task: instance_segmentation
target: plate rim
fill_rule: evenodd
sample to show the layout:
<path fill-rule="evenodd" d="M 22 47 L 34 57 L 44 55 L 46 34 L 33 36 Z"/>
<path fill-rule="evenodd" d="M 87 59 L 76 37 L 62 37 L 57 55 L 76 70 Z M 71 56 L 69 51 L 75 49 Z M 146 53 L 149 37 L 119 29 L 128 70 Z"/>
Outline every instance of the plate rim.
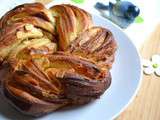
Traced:
<path fill-rule="evenodd" d="M 125 35 L 128 41 L 132 44 L 135 49 L 136 54 L 137 53 L 140 66 L 140 75 L 138 81 L 138 83 L 134 92 L 127 103 L 115 114 L 110 118 L 108 118 L 112 120 L 116 118 L 120 115 L 120 114 L 126 110 L 128 106 L 132 103 L 136 96 L 139 91 L 142 84 L 143 71 L 141 70 L 143 69 L 142 62 L 142 60 L 141 62 L 142 58 L 139 51 L 135 45 L 132 40 L 128 35 L 128 34 L 125 33 L 127 32 L 122 31 L 124 30 L 120 28 L 120 27 L 109 20 L 102 17 L 102 16 L 92 13 L 88 11 L 86 12 L 88 12 L 92 15 L 90 16 L 94 16 L 105 21 L 107 21 L 107 23 L 111 24 L 111 25 L 120 31 L 124 34 L 125 34 Z M 51 4 L 47 4 L 49 5 L 45 5 L 46 7 Z"/>
<path fill-rule="evenodd" d="M 117 25 L 109 20 L 104 18 L 104 17 L 101 16 L 93 13 L 89 13 L 92 15 L 90 16 L 94 16 L 104 20 L 105 21 L 106 21 L 117 29 L 121 31 L 121 33 L 122 31 L 124 35 L 125 33 L 125 37 L 126 36 L 128 41 L 132 44 L 135 49 L 136 52 L 138 56 L 140 67 L 140 75 L 137 87 L 136 88 L 133 95 L 131 96 L 127 104 L 124 105 L 121 110 L 111 117 L 110 119 L 113 120 L 118 117 L 121 113 L 125 111 L 133 101 L 134 100 L 136 96 L 139 91 L 142 84 L 143 71 L 142 70 L 143 68 L 142 63 L 141 59 L 142 61 L 142 58 L 138 49 L 135 45 L 132 40 L 128 35 L 129 34 L 127 34 L 122 30 L 124 29 L 122 29 Z"/>

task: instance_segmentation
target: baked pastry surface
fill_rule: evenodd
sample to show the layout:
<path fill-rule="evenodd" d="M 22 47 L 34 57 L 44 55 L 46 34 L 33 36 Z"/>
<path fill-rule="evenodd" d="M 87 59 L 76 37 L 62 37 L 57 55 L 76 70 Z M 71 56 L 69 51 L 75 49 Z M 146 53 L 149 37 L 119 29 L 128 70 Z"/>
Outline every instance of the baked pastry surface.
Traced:
<path fill-rule="evenodd" d="M 45 114 L 67 106 L 80 105 L 85 104 L 100 97 L 111 84 L 111 77 L 110 70 L 114 61 L 115 52 L 117 47 L 116 43 L 112 34 L 108 29 L 97 26 L 94 26 L 91 15 L 85 11 L 77 7 L 66 4 L 56 5 L 47 10 L 41 3 L 33 3 L 31 4 L 24 4 L 16 7 L 3 16 L 0 21 L 0 72 L 0 91 L 3 97 L 13 106 L 23 113 L 34 116 L 40 116 Z"/>

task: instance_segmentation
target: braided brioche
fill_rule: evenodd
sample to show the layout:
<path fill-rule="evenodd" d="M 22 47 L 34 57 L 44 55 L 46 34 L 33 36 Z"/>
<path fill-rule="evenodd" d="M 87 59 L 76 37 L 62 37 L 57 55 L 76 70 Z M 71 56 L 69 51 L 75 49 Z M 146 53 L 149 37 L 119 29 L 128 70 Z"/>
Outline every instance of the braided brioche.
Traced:
<path fill-rule="evenodd" d="M 66 49 L 70 44 L 70 42 L 74 40 L 80 33 L 84 32 L 84 31 L 92 26 L 92 20 L 90 15 L 85 11 L 76 7 L 69 5 L 57 5 L 50 8 L 50 9 L 53 14 L 55 14 L 56 22 L 56 26 L 59 38 L 59 46 L 61 50 L 66 50 Z"/>
<path fill-rule="evenodd" d="M 23 113 L 34 116 L 39 116 L 53 111 L 66 106 L 79 105 L 85 104 L 100 97 L 111 84 L 111 79 L 110 70 L 112 66 L 117 46 L 112 34 L 110 31 L 104 28 L 94 26 L 90 14 L 83 10 L 74 6 L 65 4 L 52 6 L 49 10 L 39 3 L 34 3 L 30 4 L 25 4 L 18 6 L 5 14 L 0 21 L 0 50 L 0 91 L 3 97 L 4 97 L 14 106 Z"/>

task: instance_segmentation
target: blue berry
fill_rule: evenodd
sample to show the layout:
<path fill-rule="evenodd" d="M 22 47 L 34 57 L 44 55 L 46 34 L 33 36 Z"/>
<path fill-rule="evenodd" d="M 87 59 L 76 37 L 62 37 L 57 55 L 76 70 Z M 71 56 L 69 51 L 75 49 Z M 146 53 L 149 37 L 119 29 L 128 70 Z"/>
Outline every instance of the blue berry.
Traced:
<path fill-rule="evenodd" d="M 130 18 L 134 18 L 138 16 L 140 12 L 139 8 L 133 5 L 131 6 L 129 6 L 128 9 L 126 13 L 126 17 Z"/>
<path fill-rule="evenodd" d="M 140 11 L 139 8 L 134 5 L 130 2 L 126 1 L 120 1 L 115 4 L 114 5 L 112 8 L 113 8 L 112 11 L 116 16 L 125 17 L 129 19 L 133 19 L 138 16 Z"/>

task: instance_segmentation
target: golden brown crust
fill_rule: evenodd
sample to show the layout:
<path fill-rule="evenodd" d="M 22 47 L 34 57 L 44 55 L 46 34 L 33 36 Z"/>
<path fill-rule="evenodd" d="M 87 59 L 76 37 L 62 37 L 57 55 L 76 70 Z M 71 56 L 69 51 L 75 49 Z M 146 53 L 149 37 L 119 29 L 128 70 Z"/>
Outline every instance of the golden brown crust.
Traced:
<path fill-rule="evenodd" d="M 3 28 L 3 29 L 0 34 L 1 35 L 0 42 L 0 46 L 1 52 L 0 50 L 0 55 L 3 60 L 10 58 L 14 58 L 14 59 L 18 56 L 22 56 L 26 53 L 30 55 L 31 54 L 43 54 L 52 53 L 56 51 L 57 49 L 57 44 L 54 42 L 56 41 L 54 35 L 51 33 L 54 27 L 48 27 L 51 26 L 49 23 L 41 22 L 42 21 L 38 18 L 34 18 L 34 16 L 32 19 L 33 21 L 27 23 L 27 21 L 21 22 L 16 22 Z M 25 19 L 27 20 L 31 19 L 29 18 Z M 35 21 L 33 20 L 37 20 Z M 20 52 L 21 50 L 21 54 Z M 45 28 L 46 27 L 48 28 Z M 20 54 L 22 55 L 19 55 Z"/>
<path fill-rule="evenodd" d="M 111 76 L 109 71 L 113 63 L 116 49 L 117 46 L 111 32 L 105 28 L 99 27 L 93 27 L 92 19 L 89 13 L 77 7 L 68 4 L 56 5 L 47 10 L 41 3 L 34 3 L 32 4 L 25 4 L 18 6 L 7 13 L 0 19 L 0 50 L 0 92 L 10 103 L 20 111 L 26 114 L 34 116 L 39 116 L 56 110 L 66 106 L 85 104 L 100 97 L 111 84 Z"/>
<path fill-rule="evenodd" d="M 49 34 L 50 33 L 46 34 L 40 27 L 38 28 L 36 27 L 31 24 L 22 23 L 18 22 L 20 23 L 15 23 L 11 25 L 5 27 L 1 33 L 0 44 L 0 50 L 1 48 L 0 55 L 3 61 L 5 60 L 12 61 L 15 65 L 16 61 L 14 60 L 19 59 L 25 59 L 31 55 L 41 55 L 50 54 L 54 53 L 57 49 L 57 45 L 54 41 L 56 40 L 52 34 L 51 37 L 45 36 Z"/>
<path fill-rule="evenodd" d="M 39 3 L 28 3 L 30 4 L 26 4 L 20 5 L 16 7 L 7 13 L 1 18 L 0 23 L 0 28 L 4 28 L 7 25 L 11 23 L 12 23 L 12 22 L 27 16 L 36 16 L 41 18 L 50 22 L 54 22 L 53 18 L 51 17 L 51 13 L 44 7 L 45 6 Z"/>
<path fill-rule="evenodd" d="M 67 104 L 68 104 L 67 99 L 64 98 L 59 92 L 60 89 L 57 90 L 51 80 L 39 69 L 38 68 L 34 62 L 30 61 L 24 65 L 23 64 L 21 69 L 15 71 L 12 67 L 13 66 L 7 65 L 5 64 L 3 69 L 1 69 L 0 74 L 4 76 L 1 80 L 1 84 L 2 86 L 1 91 L 2 95 L 6 97 L 17 109 L 26 114 L 37 116 L 42 115 L 57 109 Z"/>
<path fill-rule="evenodd" d="M 26 23 L 31 24 L 32 24 L 36 27 L 43 29 L 49 32 L 54 35 L 55 34 L 54 31 L 55 33 L 55 29 L 53 25 L 53 24 L 39 17 L 29 16 L 31 17 L 24 17 L 15 21 L 11 22 L 13 23 L 20 22 L 28 24 Z"/>
<path fill-rule="evenodd" d="M 4 77 L 1 81 L 1 85 L 3 86 L 3 90 L 1 89 L 2 94 L 20 110 L 30 115 L 38 116 L 50 112 L 67 105 L 79 105 L 87 103 L 92 100 L 96 99 L 109 87 L 111 82 L 111 78 L 110 73 L 103 73 L 103 75 L 97 66 L 83 59 L 80 59 L 74 56 L 70 56 L 60 53 L 56 53 L 53 55 L 48 55 L 38 59 L 34 59 L 24 62 L 19 63 L 16 69 L 9 65 L 7 68 L 5 63 L 0 72 Z M 27 109 L 20 105 L 28 106 Z"/>
<path fill-rule="evenodd" d="M 8 12 L 1 18 L 0 23 L 0 30 L 1 28 L 0 35 L 1 35 L 0 40 L 0 50 L 1 48 L 0 54 L 1 62 L 8 59 L 9 58 L 12 63 L 16 63 L 15 58 L 18 56 L 24 56 L 24 53 L 31 54 L 43 53 L 42 54 L 52 53 L 56 51 L 57 44 L 54 42 L 56 41 L 55 36 L 55 26 L 54 19 L 52 16 L 51 12 L 47 9 L 42 4 L 38 3 L 30 3 L 28 4 L 24 4 L 16 7 L 10 11 Z M 24 51 L 20 53 L 23 55 L 19 55 L 20 51 Z M 36 47 L 38 46 L 39 48 Z"/>
<path fill-rule="evenodd" d="M 56 22 L 56 28 L 58 33 L 59 39 L 59 45 L 61 50 L 66 50 L 67 48 L 70 44 L 70 42 L 74 40 L 80 33 L 85 31 L 87 29 L 92 26 L 92 21 L 91 17 L 88 13 L 81 9 L 71 5 L 66 5 L 61 4 L 63 5 L 56 5 L 50 8 L 50 12 L 51 10 L 52 14 L 55 14 Z"/>
<path fill-rule="evenodd" d="M 68 51 L 69 54 L 80 56 L 84 58 L 86 58 L 95 63 L 101 68 L 105 70 L 109 70 L 111 67 L 114 60 L 114 55 L 117 48 L 117 46 L 112 34 L 110 31 L 104 28 L 100 27 L 92 27 L 79 35 L 71 44 L 67 51 Z"/>
<path fill-rule="evenodd" d="M 75 73 L 67 72 L 64 76 L 64 78 L 60 80 L 64 85 L 65 92 L 64 94 L 68 97 L 66 98 L 71 99 L 71 104 L 79 105 L 84 104 L 85 104 L 100 97 L 104 92 L 110 86 L 111 82 L 111 76 L 109 72 L 105 74 L 107 75 L 106 76 L 100 80 L 90 79 L 83 76 Z M 68 94 L 69 93 L 71 94 Z"/>

